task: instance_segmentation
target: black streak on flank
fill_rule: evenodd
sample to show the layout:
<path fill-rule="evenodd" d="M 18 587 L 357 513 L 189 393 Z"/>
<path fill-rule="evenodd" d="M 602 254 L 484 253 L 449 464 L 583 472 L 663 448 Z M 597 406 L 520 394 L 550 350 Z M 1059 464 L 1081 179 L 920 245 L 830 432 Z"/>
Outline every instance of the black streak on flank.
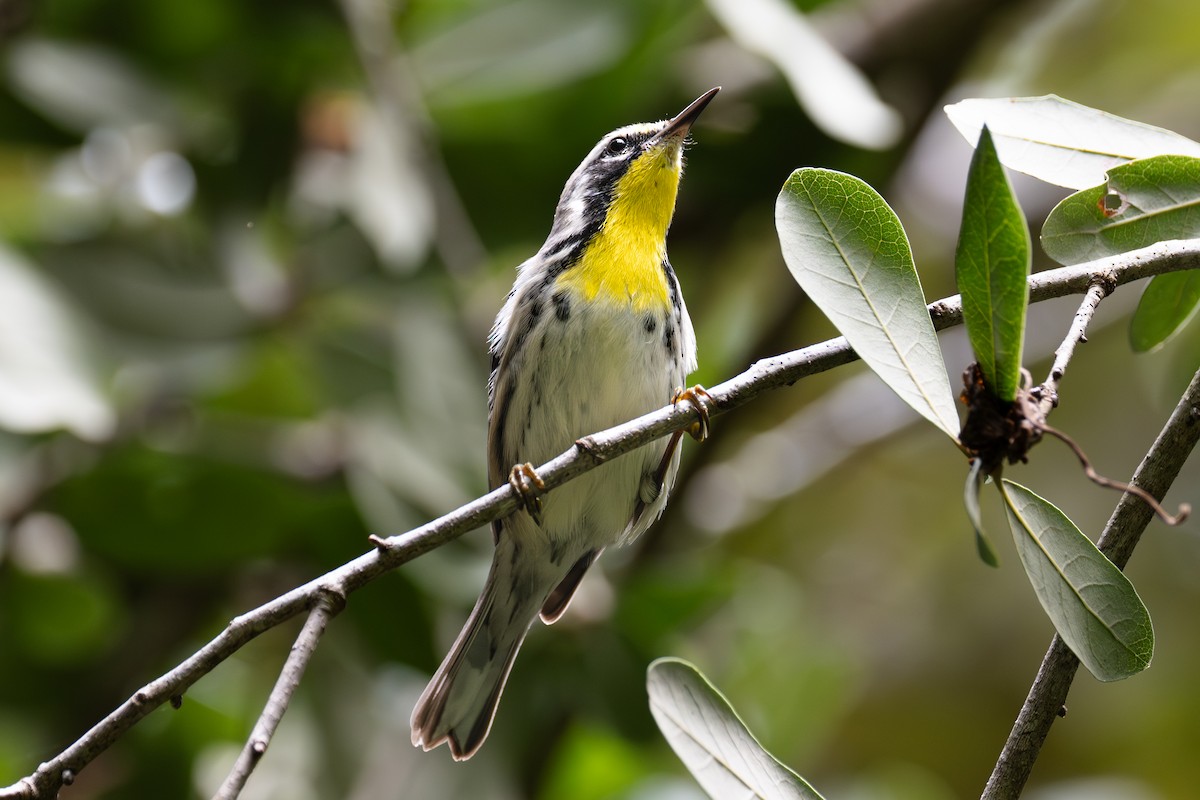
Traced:
<path fill-rule="evenodd" d="M 499 452 L 499 460 L 502 467 L 509 460 L 504 451 L 504 437 L 507 427 L 507 418 L 516 387 L 511 381 L 506 383 L 493 409 L 495 421 L 490 427 L 494 434 L 496 440 L 495 445 Z"/>
<path fill-rule="evenodd" d="M 654 315 L 648 314 L 644 317 L 643 326 L 647 334 L 652 334 L 656 331 L 657 321 Z"/>
<path fill-rule="evenodd" d="M 516 314 L 520 324 L 515 326 L 510 335 L 513 340 L 511 347 L 512 353 L 521 353 L 524 343 L 537 325 L 539 319 L 543 309 L 543 300 L 540 292 L 531 299 L 518 303 Z M 500 365 L 499 348 L 493 356 L 492 370 L 494 374 Z"/>
<path fill-rule="evenodd" d="M 555 308 L 555 315 L 559 321 L 566 322 L 569 318 L 571 313 L 570 304 L 570 300 L 565 292 L 560 291 L 555 293 L 551 298 Z"/>
<path fill-rule="evenodd" d="M 665 325 L 663 333 L 663 344 L 669 355 L 674 356 L 675 354 L 675 327 L 671 325 Z"/>

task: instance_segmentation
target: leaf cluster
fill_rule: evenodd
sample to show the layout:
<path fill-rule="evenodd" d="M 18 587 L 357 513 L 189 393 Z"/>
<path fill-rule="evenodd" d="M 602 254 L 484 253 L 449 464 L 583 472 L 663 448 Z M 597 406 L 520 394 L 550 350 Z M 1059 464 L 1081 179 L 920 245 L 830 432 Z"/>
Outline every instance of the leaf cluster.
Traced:
<path fill-rule="evenodd" d="M 794 171 L 776 201 L 776 222 L 785 261 L 798 284 L 840 331 L 871 370 L 917 413 L 951 437 L 970 460 L 964 499 L 981 559 L 995 567 L 1000 562 L 981 525 L 980 490 L 989 479 L 998 489 L 1022 566 L 1040 603 L 1061 638 L 1094 676 L 1105 682 L 1129 677 L 1150 666 L 1155 641 L 1150 616 L 1130 581 L 1060 509 L 1028 488 L 1002 477 L 1004 465 L 1027 461 L 1031 447 L 1052 430 L 1045 422 L 1067 359 L 1057 360 L 1047 383 L 1033 388 L 1022 362 L 1032 247 L 1026 221 L 1002 165 L 1080 190 L 1058 204 L 1042 228 L 1041 245 L 1050 256 L 1067 265 L 1125 252 L 1168 239 L 1200 237 L 1200 144 L 1166 131 L 1125 120 L 1054 97 L 964 101 L 946 109 L 952 121 L 976 146 L 967 180 L 955 265 L 963 316 L 975 358 L 963 374 L 966 418 L 960 429 L 946 371 L 906 235 L 898 217 L 876 191 L 855 176 L 813 167 Z M 651 709 L 672 746 L 712 797 L 819 798 L 814 789 L 777 761 L 757 743 L 722 696 L 694 668 L 676 661 L 657 661 L 649 670 Z M 1132 324 L 1131 339 L 1137 351 L 1160 346 L 1194 315 L 1200 298 L 1194 271 L 1156 277 L 1147 288 Z M 1087 319 L 1110 288 L 1097 284 L 1067 337 L 1066 353 L 1083 337 Z"/>

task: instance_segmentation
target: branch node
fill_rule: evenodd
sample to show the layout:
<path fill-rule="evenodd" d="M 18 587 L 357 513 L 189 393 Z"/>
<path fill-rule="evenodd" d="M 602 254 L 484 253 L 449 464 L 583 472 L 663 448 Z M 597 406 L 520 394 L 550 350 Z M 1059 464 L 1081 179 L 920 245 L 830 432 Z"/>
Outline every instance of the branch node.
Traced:
<path fill-rule="evenodd" d="M 62 770 L 60 779 L 63 786 L 68 786 L 73 785 L 76 776 L 74 770 L 68 768 Z"/>
<path fill-rule="evenodd" d="M 597 465 L 607 460 L 598 443 L 592 435 L 588 435 L 576 440 L 574 443 L 577 449 L 591 458 Z"/>
<path fill-rule="evenodd" d="M 1066 704 L 1062 704 L 1056 713 L 1059 718 L 1066 718 L 1068 714 L 1068 708 Z"/>
<path fill-rule="evenodd" d="M 960 313 L 960 309 L 953 307 L 944 300 L 939 300 L 929 304 L 929 312 L 932 320 L 936 323 L 944 320 L 956 318 Z"/>
<path fill-rule="evenodd" d="M 183 698 L 182 694 L 175 694 L 171 696 L 169 701 L 172 708 L 178 710 L 182 707 L 183 703 Z"/>
<path fill-rule="evenodd" d="M 1031 397 L 1036 390 L 1023 386 L 1018 389 L 1016 399 L 1012 402 L 1001 401 L 984 382 L 983 373 L 977 363 L 972 363 L 963 373 L 964 388 L 959 398 L 968 408 L 968 414 L 958 437 L 969 456 L 981 458 L 981 469 L 985 474 L 994 475 L 1005 460 L 1011 464 L 1026 463 L 1028 450 L 1039 441 L 1041 436 L 1036 417 L 1037 404 Z M 1027 384 L 1029 380 L 1025 372 L 1022 383 Z"/>
<path fill-rule="evenodd" d="M 1103 296 L 1106 297 L 1114 292 L 1119 284 L 1118 277 L 1114 272 L 1109 270 L 1096 273 L 1089 286 L 1098 286 L 1103 292 Z"/>
<path fill-rule="evenodd" d="M 382 538 L 374 534 L 368 536 L 369 542 L 374 546 L 376 550 L 382 554 L 386 554 L 395 546 L 391 543 L 390 538 Z"/>
<path fill-rule="evenodd" d="M 314 608 L 324 606 L 330 616 L 340 613 L 345 607 L 347 603 L 346 591 L 340 586 L 326 584 L 319 587 L 316 591 L 310 607 Z"/>
<path fill-rule="evenodd" d="M 261 738 L 256 738 L 251 744 L 251 753 L 257 758 L 261 758 L 265 753 L 268 747 L 268 742 Z"/>
<path fill-rule="evenodd" d="M 149 692 L 148 693 L 145 688 L 137 690 L 132 699 L 134 704 L 140 706 L 149 703 L 151 699 Z"/>

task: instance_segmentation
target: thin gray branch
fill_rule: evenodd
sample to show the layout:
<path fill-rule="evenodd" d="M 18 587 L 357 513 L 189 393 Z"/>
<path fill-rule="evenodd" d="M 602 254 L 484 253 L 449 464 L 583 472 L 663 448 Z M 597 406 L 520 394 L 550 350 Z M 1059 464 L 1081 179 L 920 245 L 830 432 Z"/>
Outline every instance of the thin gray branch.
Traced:
<path fill-rule="evenodd" d="M 324 593 L 319 594 L 285 662 L 278 679 L 252 732 L 229 774 L 214 796 L 214 800 L 236 800 L 253 770 L 264 755 L 279 724 L 329 622 L 345 606 L 345 596 L 338 594 Z"/>
<path fill-rule="evenodd" d="M 1020 796 L 1055 718 L 1065 714 L 1067 694 L 1079 665 L 1078 659 L 1059 637 L 1055 634 L 1012 730 L 982 794 L 983 800 L 1011 800 Z M 1159 435 L 1134 473 L 1132 483 L 1161 501 L 1200 439 L 1200 372 L 1197 372 Z M 1099 549 L 1123 570 L 1134 548 L 1153 516 L 1153 510 L 1137 496 L 1127 493 L 1120 499 L 1099 540 Z"/>
<path fill-rule="evenodd" d="M 387 572 L 474 529 L 517 511 L 520 502 L 507 484 L 407 533 L 378 541 L 377 548 L 231 621 L 223 632 L 178 666 L 141 689 L 64 751 L 15 784 L 0 790 L 0 798 L 51 798 L 83 768 L 145 716 L 170 699 L 179 697 L 193 684 L 256 636 L 309 609 L 320 594 L 347 595 Z M 1029 278 L 1031 303 L 1083 292 L 1098 278 L 1116 286 L 1153 275 L 1200 267 L 1200 240 L 1160 243 L 1128 254 L 1038 273 Z M 715 417 L 748 403 L 766 392 L 858 359 L 842 336 L 812 346 L 755 362 L 748 370 L 708 390 L 710 417 Z M 586 447 L 573 447 L 537 469 L 549 491 L 611 459 L 692 424 L 696 414 L 690 405 L 668 406 L 586 438 Z M 935 328 L 940 330 L 962 323 L 961 298 L 955 295 L 929 305 Z"/>
<path fill-rule="evenodd" d="M 1097 280 L 1089 287 L 1063 342 L 1055 351 L 1055 357 L 1047 379 L 1040 387 L 1037 419 L 1044 420 L 1052 409 L 1058 405 L 1058 387 L 1073 356 L 1077 345 L 1087 341 L 1086 333 L 1092 319 L 1100 303 L 1111 291 L 1104 282 Z"/>

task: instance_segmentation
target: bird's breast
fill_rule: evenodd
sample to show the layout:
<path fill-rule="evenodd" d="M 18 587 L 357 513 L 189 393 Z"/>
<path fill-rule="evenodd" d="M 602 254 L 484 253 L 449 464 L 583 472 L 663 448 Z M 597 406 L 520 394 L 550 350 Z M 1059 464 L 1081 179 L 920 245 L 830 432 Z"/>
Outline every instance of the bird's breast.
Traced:
<path fill-rule="evenodd" d="M 636 315 L 670 308 L 670 292 L 665 268 L 666 250 L 662 232 L 646 227 L 623 225 L 619 230 L 607 224 L 590 242 L 577 262 L 557 278 L 556 287 L 574 292 L 587 302 L 627 309 Z"/>

